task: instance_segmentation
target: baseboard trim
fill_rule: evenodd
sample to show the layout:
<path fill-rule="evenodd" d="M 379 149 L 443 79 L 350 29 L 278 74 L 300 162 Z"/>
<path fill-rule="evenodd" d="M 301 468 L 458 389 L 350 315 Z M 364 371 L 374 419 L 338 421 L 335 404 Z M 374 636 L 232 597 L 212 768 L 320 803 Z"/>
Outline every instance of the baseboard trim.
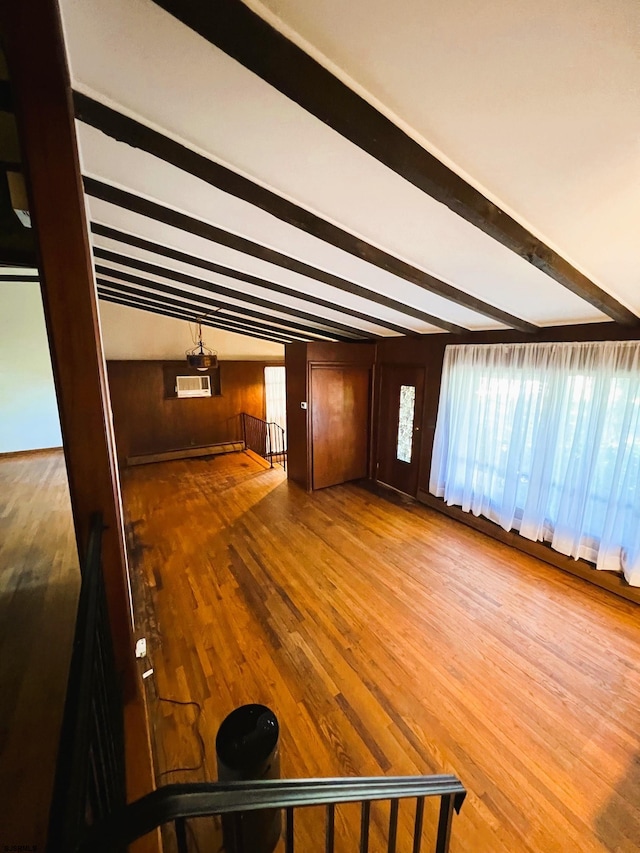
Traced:
<path fill-rule="evenodd" d="M 161 452 L 131 456 L 127 457 L 126 462 L 126 466 L 132 466 L 148 464 L 159 462 L 169 461 L 207 456 L 240 451 L 244 450 L 244 443 L 239 441 L 237 442 L 223 442 L 210 445 L 184 448 Z"/>
<path fill-rule="evenodd" d="M 27 450 L 23 450 L 0 452 L 0 458 L 12 458 L 20 456 L 26 456 L 41 455 L 53 452 L 62 451 L 64 447 L 60 446 L 53 446 L 53 447 L 29 449 Z"/>

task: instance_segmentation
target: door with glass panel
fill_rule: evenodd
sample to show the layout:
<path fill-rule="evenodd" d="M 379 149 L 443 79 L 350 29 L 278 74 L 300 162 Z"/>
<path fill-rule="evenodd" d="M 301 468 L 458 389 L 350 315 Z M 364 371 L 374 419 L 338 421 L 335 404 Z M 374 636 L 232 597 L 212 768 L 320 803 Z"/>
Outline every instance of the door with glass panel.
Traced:
<path fill-rule="evenodd" d="M 406 365 L 382 365 L 380 369 L 380 381 L 377 480 L 415 497 L 417 493 L 421 439 L 420 429 L 423 407 L 425 371 L 424 366 Z"/>

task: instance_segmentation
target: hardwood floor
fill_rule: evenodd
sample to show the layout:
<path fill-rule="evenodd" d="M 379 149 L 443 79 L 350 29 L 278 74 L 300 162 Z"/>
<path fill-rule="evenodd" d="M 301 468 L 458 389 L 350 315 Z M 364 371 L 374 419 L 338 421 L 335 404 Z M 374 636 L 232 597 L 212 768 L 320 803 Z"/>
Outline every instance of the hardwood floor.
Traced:
<path fill-rule="evenodd" d="M 71 649 L 80 576 L 76 551 L 66 473 L 62 451 L 55 450 L 36 454 L 14 455 L 0 458 L 0 850 L 44 850 L 46 830 Z"/>
<path fill-rule="evenodd" d="M 416 504 L 386 500 L 353 483 L 309 494 L 245 454 L 130 468 L 123 483 L 138 623 L 145 627 L 153 676 L 146 680 L 161 781 L 216 779 L 214 738 L 220 722 L 235 706 L 252 701 L 270 705 L 280 719 L 283 775 L 294 777 L 339 775 L 456 773 L 468 788 L 468 798 L 454 822 L 451 850 L 478 853 L 627 853 L 640 849 L 640 610 L 635 606 Z M 301 851 L 323 849 L 320 815 L 308 813 L 299 825 Z M 358 812 L 344 808 L 335 826 L 343 842 L 358 836 Z M 383 807 L 375 807 L 371 850 L 382 850 L 386 820 Z M 435 803 L 427 809 L 425 839 L 433 837 Z M 402 826 L 407 831 L 413 817 L 409 808 L 402 810 Z M 177 706 L 159 698 L 199 703 Z"/>

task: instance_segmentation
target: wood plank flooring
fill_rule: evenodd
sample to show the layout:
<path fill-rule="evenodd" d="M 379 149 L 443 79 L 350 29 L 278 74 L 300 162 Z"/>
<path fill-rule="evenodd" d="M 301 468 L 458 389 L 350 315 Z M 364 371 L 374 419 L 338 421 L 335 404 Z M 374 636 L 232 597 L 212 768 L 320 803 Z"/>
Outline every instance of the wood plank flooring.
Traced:
<path fill-rule="evenodd" d="M 75 544 L 67 479 L 62 450 L 0 457 L 0 850 L 44 850 L 44 845 L 71 650 L 80 577 Z"/>
<path fill-rule="evenodd" d="M 220 722 L 235 706 L 254 701 L 269 705 L 280 719 L 283 776 L 456 773 L 468 788 L 468 798 L 453 825 L 452 853 L 628 853 L 640 849 L 640 610 L 635 606 L 416 504 L 382 498 L 354 483 L 308 494 L 243 453 L 161 464 L 126 471 L 123 485 L 138 622 L 147 637 L 153 675 L 147 682 L 160 781 L 216 779 L 214 738 Z M 309 812 L 298 824 L 300 851 L 323 850 L 321 815 Z M 358 837 L 358 810 L 343 808 L 335 821 L 342 851 Z M 386 809 L 374 807 L 371 850 L 384 850 Z M 425 840 L 433 838 L 436 804 L 427 807 Z M 409 804 L 401 812 L 403 832 L 408 832 L 413 816 Z M 175 705 L 159 697 L 199 705 Z"/>

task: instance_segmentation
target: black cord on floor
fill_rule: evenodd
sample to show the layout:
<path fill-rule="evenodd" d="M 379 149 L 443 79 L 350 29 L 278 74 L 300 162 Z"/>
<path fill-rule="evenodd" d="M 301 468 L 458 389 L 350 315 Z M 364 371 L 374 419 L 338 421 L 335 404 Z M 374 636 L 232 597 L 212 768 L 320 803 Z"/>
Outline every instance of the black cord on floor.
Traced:
<path fill-rule="evenodd" d="M 179 700 L 161 696 L 156 694 L 156 698 L 158 701 L 181 706 L 195 706 L 197 709 L 197 714 L 195 722 L 195 729 L 200 746 L 201 759 L 197 766 L 189 767 L 182 767 L 174 768 L 162 771 L 157 774 L 158 778 L 171 773 L 182 772 L 196 772 L 204 767 L 205 775 L 209 775 L 206 766 L 206 746 L 200 728 L 200 720 L 203 710 L 201 704 L 193 700 Z M 186 829 L 191 838 L 191 841 L 196 851 L 200 851 L 195 832 L 189 821 L 185 821 Z M 218 816 L 213 816 L 214 823 L 219 831 L 219 820 Z M 221 853 L 223 847 L 222 845 L 216 853 Z"/>
<path fill-rule="evenodd" d="M 204 768 L 207 775 L 206 761 L 205 758 L 206 748 L 199 724 L 202 713 L 202 706 L 198 702 L 191 700 L 183 701 L 157 695 L 158 701 L 182 706 L 195 706 L 197 709 L 197 714 L 195 722 L 195 731 L 199 741 L 201 758 L 197 766 L 189 767 L 178 767 L 162 771 L 157 774 L 159 778 L 170 773 L 183 772 L 194 772 Z"/>

